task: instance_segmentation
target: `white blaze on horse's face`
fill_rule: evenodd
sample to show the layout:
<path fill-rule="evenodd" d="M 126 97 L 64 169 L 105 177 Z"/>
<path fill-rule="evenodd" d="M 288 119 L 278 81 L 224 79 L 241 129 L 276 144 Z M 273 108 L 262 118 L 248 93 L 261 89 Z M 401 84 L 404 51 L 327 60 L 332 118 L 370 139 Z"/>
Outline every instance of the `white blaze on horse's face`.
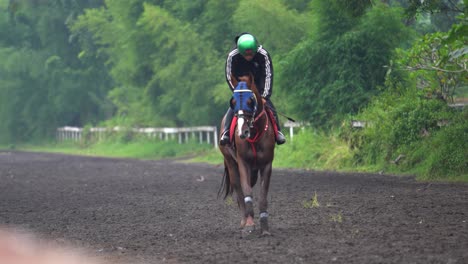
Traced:
<path fill-rule="evenodd" d="M 238 134 L 241 139 L 244 139 L 250 137 L 250 132 L 247 126 L 243 125 L 245 124 L 244 113 L 242 110 L 239 110 L 238 114 L 238 118 L 237 123 Z"/>

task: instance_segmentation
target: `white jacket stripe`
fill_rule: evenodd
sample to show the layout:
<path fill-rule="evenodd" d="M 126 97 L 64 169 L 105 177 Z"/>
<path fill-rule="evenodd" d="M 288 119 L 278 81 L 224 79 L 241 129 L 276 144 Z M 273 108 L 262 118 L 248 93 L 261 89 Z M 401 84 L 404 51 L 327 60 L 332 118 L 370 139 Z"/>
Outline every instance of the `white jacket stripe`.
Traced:
<path fill-rule="evenodd" d="M 269 57 L 268 54 L 265 49 L 261 48 L 263 47 L 261 45 L 258 50 L 258 52 L 264 56 L 265 62 L 265 85 L 262 97 L 266 97 L 270 92 L 271 86 L 272 73 L 271 72 L 271 62 Z"/>
<path fill-rule="evenodd" d="M 232 58 L 239 53 L 237 48 L 233 50 L 229 53 L 229 54 L 227 58 L 226 67 L 226 79 L 228 82 L 232 91 L 235 87 L 234 86 L 231 79 L 232 63 Z"/>

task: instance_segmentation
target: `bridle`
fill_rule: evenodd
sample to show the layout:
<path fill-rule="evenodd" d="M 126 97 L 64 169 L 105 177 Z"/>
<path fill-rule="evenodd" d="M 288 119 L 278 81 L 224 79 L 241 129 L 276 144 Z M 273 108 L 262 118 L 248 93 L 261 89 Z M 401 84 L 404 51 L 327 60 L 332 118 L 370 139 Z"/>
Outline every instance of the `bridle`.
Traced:
<path fill-rule="evenodd" d="M 252 139 L 250 130 L 255 128 L 255 124 L 262 116 L 266 114 L 264 109 L 259 113 L 257 113 L 258 107 L 257 109 L 258 103 L 257 98 L 253 92 L 241 83 L 240 84 L 241 88 L 234 90 L 233 101 L 231 101 L 231 106 L 234 110 L 235 116 L 237 116 L 237 132 L 241 138 L 245 139 L 251 143 L 253 143 L 259 140 L 268 128 L 268 122 L 266 122 L 264 129 L 259 129 Z M 244 129 L 244 124 L 246 125 L 247 129 Z"/>
<path fill-rule="evenodd" d="M 257 127 L 257 130 L 252 139 L 251 129 L 254 129 L 256 123 L 262 116 L 266 115 L 266 110 L 264 109 L 256 116 L 257 110 L 255 106 L 255 110 L 250 114 L 246 114 L 242 109 L 234 113 L 237 115 L 237 127 L 238 131 L 237 132 L 241 138 L 246 140 L 249 144 L 252 150 L 254 159 L 254 166 L 256 166 L 257 160 L 257 149 L 255 143 L 259 141 L 263 136 L 268 129 L 269 125 L 268 118 L 267 119 L 263 128 L 263 129 Z M 247 123 L 246 126 L 249 129 L 244 129 L 244 123 Z"/>
<path fill-rule="evenodd" d="M 267 131 L 269 126 L 268 122 L 265 122 L 265 125 L 263 129 L 258 129 L 257 133 L 254 134 L 256 135 L 252 138 L 247 138 L 246 140 L 251 143 L 254 143 L 261 139 L 261 138 L 266 131 Z M 266 115 L 266 111 L 264 109 L 259 115 L 255 117 L 253 116 L 248 123 L 249 125 L 249 129 L 251 129 L 255 128 L 255 123 L 264 115 Z"/>

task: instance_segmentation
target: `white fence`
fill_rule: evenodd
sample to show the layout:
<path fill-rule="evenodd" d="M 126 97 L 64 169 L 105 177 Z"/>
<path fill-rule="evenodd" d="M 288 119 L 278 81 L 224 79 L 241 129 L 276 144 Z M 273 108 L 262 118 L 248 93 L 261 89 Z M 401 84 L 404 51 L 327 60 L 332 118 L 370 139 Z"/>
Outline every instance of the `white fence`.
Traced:
<path fill-rule="evenodd" d="M 100 139 L 104 137 L 105 133 L 114 132 L 121 132 L 130 131 L 134 133 L 140 133 L 144 134 L 150 138 L 157 138 L 161 140 L 169 140 L 177 138 L 179 144 L 187 142 L 191 139 L 195 138 L 201 143 L 213 144 L 216 149 L 218 146 L 218 136 L 216 127 L 208 126 L 202 126 L 198 127 L 172 128 L 136 128 L 128 129 L 119 127 L 109 128 L 90 128 L 89 131 L 93 137 Z M 83 137 L 83 128 L 77 127 L 66 127 L 57 128 L 56 137 L 58 141 L 70 140 L 73 141 L 81 141 Z"/>
<path fill-rule="evenodd" d="M 291 141 L 293 141 L 294 133 L 294 128 L 302 128 L 306 125 L 302 122 L 292 122 L 288 120 L 284 123 L 284 127 L 289 128 L 289 136 Z"/>

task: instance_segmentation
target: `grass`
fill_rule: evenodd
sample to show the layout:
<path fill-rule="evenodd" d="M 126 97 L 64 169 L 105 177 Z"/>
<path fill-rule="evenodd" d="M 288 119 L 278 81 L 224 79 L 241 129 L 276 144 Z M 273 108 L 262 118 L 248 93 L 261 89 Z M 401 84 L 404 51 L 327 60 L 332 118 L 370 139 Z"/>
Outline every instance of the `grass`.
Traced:
<path fill-rule="evenodd" d="M 288 168 L 322 169 L 327 170 L 340 170 L 346 168 L 344 161 L 348 159 L 352 156 L 345 142 L 341 141 L 336 135 L 326 135 L 325 133 L 312 130 L 301 130 L 298 134 L 294 136 L 293 140 L 284 145 L 278 147 L 275 153 L 275 161 L 274 165 L 277 167 Z"/>
<path fill-rule="evenodd" d="M 416 164 L 412 169 L 403 168 L 402 165 L 397 165 L 384 160 L 380 161 L 375 164 L 358 164 L 354 159 L 354 154 L 346 142 L 339 137 L 337 133 L 326 134 L 309 129 L 300 129 L 291 142 L 290 138 L 286 144 L 279 146 L 275 149 L 275 158 L 273 164 L 273 168 L 298 168 L 312 170 L 327 170 L 347 172 L 389 173 L 390 174 L 406 176 L 417 176 L 417 179 L 423 181 L 439 181 L 462 182 L 468 182 L 468 174 L 454 175 L 450 175 L 428 176 L 428 170 L 426 165 L 422 163 Z M 205 162 L 215 164 L 222 164 L 222 157 L 220 153 L 217 149 L 212 149 L 191 160 L 194 162 Z"/>
<path fill-rule="evenodd" d="M 219 165 L 223 163 L 223 158 L 220 152 L 211 145 L 205 144 L 199 144 L 195 142 L 186 144 L 179 144 L 174 141 L 158 141 L 141 138 L 134 138 L 131 140 L 123 140 L 120 138 L 112 138 L 91 144 L 87 144 L 71 142 L 49 142 L 33 144 L 24 144 L 16 146 L 0 146 L 0 148 L 7 149 L 15 149 L 29 151 L 62 153 L 79 155 L 147 159 L 176 158 L 183 157 L 187 158 L 186 162 L 202 162 Z M 285 144 L 277 147 L 275 151 L 275 158 L 273 164 L 274 168 L 299 168 L 319 170 L 346 170 L 343 161 L 352 156 L 347 147 L 345 142 L 340 141 L 337 136 L 327 136 L 323 133 L 306 130 L 300 130 L 294 137 Z"/>
<path fill-rule="evenodd" d="M 86 145 L 74 142 L 46 143 L 24 144 L 13 147 L 9 146 L 0 146 L 3 149 L 12 149 L 28 151 L 43 152 L 61 153 L 77 155 L 109 157 L 148 159 L 174 158 L 185 157 L 192 157 L 211 150 L 214 146 L 206 144 L 199 144 L 195 142 L 191 142 L 184 144 L 179 144 L 174 141 L 157 141 L 146 139 L 137 139 L 129 142 L 125 142 L 109 140 L 101 141 L 93 144 Z"/>
<path fill-rule="evenodd" d="M 340 213 L 330 215 L 330 220 L 333 222 L 338 223 L 342 223 L 343 221 L 343 217 L 341 212 L 338 212 Z"/>
<path fill-rule="evenodd" d="M 225 201 L 225 204 L 228 206 L 233 206 L 235 203 L 232 197 L 233 196 L 228 196 Z"/>
<path fill-rule="evenodd" d="M 318 197 L 316 192 L 314 192 L 314 196 L 309 200 L 303 201 L 303 207 L 308 209 L 311 208 L 316 208 L 320 207 L 320 203 L 318 201 Z"/>
<path fill-rule="evenodd" d="M 280 168 L 298 168 L 320 170 L 346 170 L 346 160 L 351 158 L 352 154 L 344 141 L 339 140 L 336 135 L 328 136 L 323 133 L 307 130 L 300 130 L 298 134 L 295 134 L 292 141 L 289 139 L 285 145 L 276 146 L 273 167 Z M 215 164 L 222 163 L 222 156 L 218 149 L 214 149 L 192 159 L 195 162 L 205 162 Z"/>
<path fill-rule="evenodd" d="M 366 164 L 356 165 L 352 158 L 354 154 L 347 145 L 337 134 L 326 134 L 312 130 L 300 129 L 293 139 L 275 149 L 275 158 L 273 164 L 273 168 L 298 168 L 312 170 L 328 170 L 350 172 L 381 172 L 399 175 L 414 175 L 423 181 L 455 181 L 468 182 L 468 175 L 452 175 L 425 177 L 427 169 L 417 166 L 409 170 L 404 171 L 394 164 Z M 0 145 L 0 149 L 15 149 L 28 151 L 51 152 L 80 155 L 145 159 L 180 158 L 184 158 L 186 162 L 202 162 L 222 166 L 223 158 L 219 150 L 208 144 L 200 144 L 196 142 L 190 142 L 186 144 L 179 144 L 175 141 L 163 141 L 140 138 L 133 138 L 129 140 L 114 138 L 90 144 L 67 142 L 58 143 L 48 142 L 38 144 L 8 145 Z M 309 202 L 313 203 L 313 199 Z"/>

